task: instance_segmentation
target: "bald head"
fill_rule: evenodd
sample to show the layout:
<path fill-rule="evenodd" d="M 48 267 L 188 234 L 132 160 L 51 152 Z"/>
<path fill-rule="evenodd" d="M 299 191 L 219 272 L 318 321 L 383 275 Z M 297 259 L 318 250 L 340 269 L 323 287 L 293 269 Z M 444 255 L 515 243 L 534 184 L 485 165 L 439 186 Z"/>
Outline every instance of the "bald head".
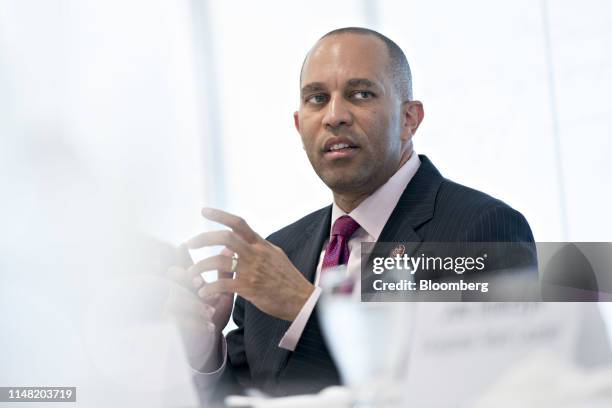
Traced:
<path fill-rule="evenodd" d="M 355 35 L 370 36 L 379 40 L 381 47 L 385 48 L 389 61 L 386 65 L 388 72 L 396 91 L 402 102 L 413 101 L 411 71 L 406 56 L 399 46 L 392 40 L 376 31 L 370 29 L 358 27 L 347 27 L 331 31 L 324 35 L 319 40 L 306 56 L 303 62 L 300 74 L 300 83 L 301 85 L 304 67 L 310 55 L 324 39 L 335 36 L 348 35 Z"/>

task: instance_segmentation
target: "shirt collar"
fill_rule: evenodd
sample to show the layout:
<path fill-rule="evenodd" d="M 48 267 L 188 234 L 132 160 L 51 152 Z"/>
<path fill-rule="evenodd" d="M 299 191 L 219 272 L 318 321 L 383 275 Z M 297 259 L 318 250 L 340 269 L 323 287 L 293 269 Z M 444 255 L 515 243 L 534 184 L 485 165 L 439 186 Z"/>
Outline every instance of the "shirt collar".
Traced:
<path fill-rule="evenodd" d="M 377 241 L 386 223 L 398 202 L 400 197 L 410 181 L 416 173 L 421 163 L 417 154 L 413 151 L 411 156 L 406 163 L 403 164 L 390 179 L 362 202 L 349 214 L 365 231 Z M 331 227 L 337 219 L 347 214 L 333 201 L 332 212 Z"/>

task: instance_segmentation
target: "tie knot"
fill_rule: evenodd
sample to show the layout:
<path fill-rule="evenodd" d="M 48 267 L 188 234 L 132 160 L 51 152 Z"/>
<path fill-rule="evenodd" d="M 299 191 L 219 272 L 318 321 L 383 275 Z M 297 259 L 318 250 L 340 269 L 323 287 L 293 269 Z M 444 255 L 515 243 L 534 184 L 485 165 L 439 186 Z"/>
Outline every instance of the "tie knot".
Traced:
<path fill-rule="evenodd" d="M 349 239 L 353 234 L 360 226 L 356 221 L 349 216 L 345 215 L 346 216 L 342 216 L 335 221 L 332 228 L 332 236 L 337 235 L 344 237 L 345 239 Z"/>

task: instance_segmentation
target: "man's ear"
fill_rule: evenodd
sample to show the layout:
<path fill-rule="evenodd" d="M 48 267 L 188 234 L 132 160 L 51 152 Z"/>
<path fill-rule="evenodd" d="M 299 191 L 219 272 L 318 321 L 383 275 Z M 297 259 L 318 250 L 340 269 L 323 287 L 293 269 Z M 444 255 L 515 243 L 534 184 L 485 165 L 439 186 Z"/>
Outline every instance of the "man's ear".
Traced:
<path fill-rule="evenodd" d="M 299 114 L 296 110 L 293 115 L 294 121 L 294 125 L 296 129 L 298 132 L 299 134 Z"/>
<path fill-rule="evenodd" d="M 421 101 L 413 101 L 405 102 L 402 107 L 402 132 L 401 136 L 402 140 L 406 141 L 410 139 L 416 132 L 418 128 L 424 117 L 424 110 Z"/>
<path fill-rule="evenodd" d="M 293 115 L 294 119 L 294 125 L 299 134 L 300 133 L 299 124 L 299 114 L 296 110 Z M 307 150 L 306 149 L 302 142 L 302 144 L 303 150 Z M 301 137 L 301 134 L 300 135 Z"/>

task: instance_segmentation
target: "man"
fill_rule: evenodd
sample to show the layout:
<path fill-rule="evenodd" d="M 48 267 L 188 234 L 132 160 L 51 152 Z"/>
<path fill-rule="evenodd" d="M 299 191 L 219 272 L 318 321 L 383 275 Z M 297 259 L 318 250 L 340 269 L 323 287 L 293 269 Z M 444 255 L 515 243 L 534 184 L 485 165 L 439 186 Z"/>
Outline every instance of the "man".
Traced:
<path fill-rule="evenodd" d="M 501 201 L 443 178 L 428 158 L 414 153 L 412 140 L 424 116 L 423 104 L 412 97 L 410 68 L 402 51 L 394 42 L 376 32 L 360 28 L 344 28 L 327 33 L 311 49 L 303 64 L 300 81 L 300 108 L 294 115 L 295 125 L 314 170 L 333 193 L 333 204 L 306 216 L 263 240 L 239 217 L 215 209 L 203 209 L 203 216 L 227 226 L 232 230 L 204 232 L 186 243 L 192 248 L 216 245 L 226 246 L 222 254 L 202 260 L 188 269 L 174 268 L 170 273 L 176 280 L 195 287 L 202 300 L 175 296 L 169 302 L 169 310 L 181 316 L 191 365 L 197 370 L 196 382 L 204 387 L 216 386 L 219 393 L 236 392 L 245 387 L 257 388 L 274 395 L 315 392 L 329 385 L 339 384 L 338 373 L 323 339 L 317 318 L 318 280 L 324 267 L 346 264 L 351 274 L 359 270 L 359 256 L 354 256 L 361 242 L 492 241 L 533 242 L 532 234 L 524 217 Z M 234 292 L 238 295 L 234 305 L 233 318 L 238 328 L 224 338 L 221 331 L 228 322 Z M 203 283 L 199 273 L 218 269 L 220 278 L 214 283 Z"/>

